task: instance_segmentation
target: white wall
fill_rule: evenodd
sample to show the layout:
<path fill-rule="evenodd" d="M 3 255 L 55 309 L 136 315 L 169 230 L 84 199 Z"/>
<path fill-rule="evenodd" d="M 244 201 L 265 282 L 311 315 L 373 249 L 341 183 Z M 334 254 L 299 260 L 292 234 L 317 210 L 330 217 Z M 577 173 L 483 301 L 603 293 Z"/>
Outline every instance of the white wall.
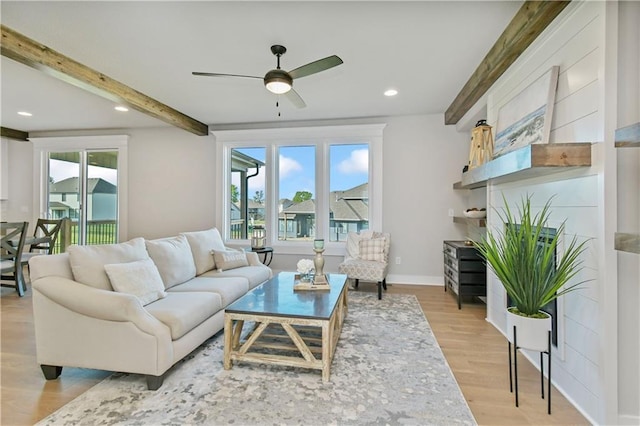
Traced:
<path fill-rule="evenodd" d="M 619 340 L 618 363 L 620 367 L 618 375 L 618 386 L 620 423 L 633 424 L 640 424 L 640 336 L 640 310 L 637 306 L 640 302 L 640 255 L 632 253 L 618 252 L 618 308 Z M 617 84 L 618 100 L 617 127 L 623 127 L 640 122 L 640 2 L 625 1 L 620 4 L 619 17 L 619 25 L 618 80 Z M 618 231 L 640 234 L 640 148 L 622 148 L 617 150 Z"/>
<path fill-rule="evenodd" d="M 555 195 L 550 226 L 567 220 L 565 238 L 590 239 L 587 252 L 583 257 L 585 269 L 577 279 L 592 279 L 584 289 L 561 298 L 561 325 L 564 338 L 552 361 L 553 383 L 595 424 L 623 423 L 625 413 L 637 423 L 638 390 L 630 384 L 635 378 L 621 378 L 628 373 L 637 374 L 637 348 L 635 361 L 617 355 L 621 350 L 617 343 L 624 336 L 637 339 L 637 292 L 623 295 L 632 299 L 625 303 L 636 308 L 630 324 L 618 319 L 618 275 L 617 256 L 612 244 L 617 222 L 616 153 L 613 146 L 616 112 L 617 51 L 618 39 L 617 29 L 618 13 L 616 3 L 594 2 L 572 2 L 490 90 L 487 99 L 488 122 L 495 126 L 499 108 L 524 89 L 552 66 L 560 65 L 560 72 L 555 102 L 550 142 L 594 142 L 592 153 L 592 167 L 506 184 L 490 184 L 487 189 L 487 200 L 490 207 L 501 208 L 503 194 L 511 206 L 516 206 L 522 197 L 533 194 L 533 208 L 541 208 L 550 196 Z M 501 284 L 490 274 L 488 285 L 488 302 L 487 319 L 504 333 L 506 299 Z M 490 228 L 503 226 L 496 214 L 490 210 L 488 219 Z M 530 354 L 532 360 L 537 364 L 537 354 Z"/>
<path fill-rule="evenodd" d="M 452 208 L 459 214 L 467 207 L 465 197 L 452 189 L 453 182 L 457 181 L 468 156 L 469 135 L 456 132 L 455 126 L 445 126 L 443 115 L 421 115 L 357 120 L 335 120 L 319 123 L 325 125 L 385 122 L 383 154 L 384 181 L 383 186 L 383 229 L 392 235 L 391 259 L 401 256 L 402 264 L 391 263 L 388 283 L 442 284 L 442 241 L 446 239 L 464 239 L 467 231 L 464 226 L 453 223 L 447 209 Z M 212 136 L 199 137 L 178 129 L 164 127 L 155 129 L 133 129 L 104 132 L 65 132 L 67 136 L 106 134 L 129 134 L 129 160 L 128 237 L 156 238 L 173 235 L 183 231 L 205 229 L 215 225 L 216 200 L 214 196 L 215 162 L 215 142 Z M 12 218 L 25 217 L 19 210 L 23 205 L 31 209 L 32 195 L 32 161 L 33 150 L 30 142 L 11 142 L 12 146 L 21 148 L 10 150 L 11 161 L 25 166 L 20 180 L 11 184 L 18 186 L 21 197 L 1 202 L 11 207 Z M 299 256 L 276 255 L 271 266 L 276 270 L 293 270 Z M 326 270 L 335 272 L 342 256 L 327 257 Z M 33 136 L 64 136 L 59 132 L 44 132 Z M 318 123 L 302 123 L 308 125 L 318 125 Z"/>
<path fill-rule="evenodd" d="M 6 144 L 8 161 L 6 162 L 7 174 L 8 198 L 0 201 L 0 215 L 3 221 L 30 221 L 29 234 L 33 231 L 35 221 L 31 219 L 33 217 L 32 194 L 33 154 L 32 144 L 28 142 L 8 139 L 4 140 Z"/>

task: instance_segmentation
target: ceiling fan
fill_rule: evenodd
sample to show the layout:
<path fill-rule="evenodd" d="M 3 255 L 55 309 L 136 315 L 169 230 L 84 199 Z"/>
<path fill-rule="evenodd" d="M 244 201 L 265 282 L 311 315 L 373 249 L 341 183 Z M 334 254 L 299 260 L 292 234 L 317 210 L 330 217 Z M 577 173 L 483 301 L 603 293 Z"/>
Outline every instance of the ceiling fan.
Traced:
<path fill-rule="evenodd" d="M 236 77 L 262 79 L 267 89 L 274 94 L 282 94 L 295 106 L 299 108 L 304 108 L 306 104 L 297 92 L 292 88 L 294 79 L 305 77 L 334 67 L 343 63 L 342 59 L 338 56 L 334 55 L 303 65 L 288 72 L 280 68 L 280 57 L 286 52 L 286 48 L 281 45 L 272 45 L 271 51 L 277 58 L 277 67 L 267 72 L 264 77 L 246 75 L 199 72 L 192 72 L 193 75 L 200 76 L 225 77 Z"/>

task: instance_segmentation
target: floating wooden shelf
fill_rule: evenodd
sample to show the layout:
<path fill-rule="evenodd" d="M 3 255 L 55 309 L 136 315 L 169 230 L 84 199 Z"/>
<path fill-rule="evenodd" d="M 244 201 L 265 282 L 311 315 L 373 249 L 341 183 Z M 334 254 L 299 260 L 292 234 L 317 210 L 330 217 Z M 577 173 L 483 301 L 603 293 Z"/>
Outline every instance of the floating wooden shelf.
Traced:
<path fill-rule="evenodd" d="M 486 227 L 486 218 L 470 218 L 466 217 L 454 216 L 453 218 L 453 222 L 455 223 L 468 224 L 473 224 L 478 227 Z"/>
<path fill-rule="evenodd" d="M 628 147 L 640 147 L 640 122 L 629 126 L 618 129 L 615 132 L 615 148 Z"/>
<path fill-rule="evenodd" d="M 486 186 L 487 181 L 508 182 L 560 172 L 577 167 L 586 167 L 591 166 L 591 143 L 553 143 L 549 144 L 536 144 L 527 146 L 503 155 L 482 165 L 463 173 L 461 182 L 454 184 L 454 189 L 472 189 Z"/>
<path fill-rule="evenodd" d="M 640 254 L 640 234 L 621 233 L 617 232 L 615 235 L 615 239 L 614 246 L 616 250 L 620 251 Z"/>

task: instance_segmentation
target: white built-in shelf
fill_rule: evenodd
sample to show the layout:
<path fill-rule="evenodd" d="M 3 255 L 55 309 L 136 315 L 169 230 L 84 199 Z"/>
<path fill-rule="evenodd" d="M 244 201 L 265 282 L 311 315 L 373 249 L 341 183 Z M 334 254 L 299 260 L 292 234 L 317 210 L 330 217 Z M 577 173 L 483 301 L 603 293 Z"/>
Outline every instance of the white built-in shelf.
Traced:
<path fill-rule="evenodd" d="M 484 187 L 490 181 L 502 183 L 561 172 L 573 168 L 591 166 L 591 143 L 551 143 L 549 144 L 534 144 L 512 151 L 464 173 L 461 180 L 453 185 L 453 189 L 472 189 Z"/>
<path fill-rule="evenodd" d="M 640 148 L 640 122 L 615 130 L 615 148 Z M 615 235 L 614 248 L 619 251 L 640 254 L 640 234 L 624 233 L 618 231 Z"/>
<path fill-rule="evenodd" d="M 472 224 L 478 227 L 486 227 L 486 218 L 470 218 L 462 216 L 454 216 L 453 218 L 453 222 L 455 223 L 466 224 Z"/>

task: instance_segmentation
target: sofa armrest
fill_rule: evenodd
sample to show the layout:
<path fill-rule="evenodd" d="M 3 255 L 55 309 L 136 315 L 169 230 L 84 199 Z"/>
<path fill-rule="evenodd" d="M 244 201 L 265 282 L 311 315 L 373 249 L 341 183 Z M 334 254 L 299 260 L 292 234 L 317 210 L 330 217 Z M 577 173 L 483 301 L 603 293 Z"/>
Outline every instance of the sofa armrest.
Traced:
<path fill-rule="evenodd" d="M 145 310 L 138 298 L 132 295 L 94 288 L 63 277 L 50 276 L 32 282 L 33 290 L 38 292 L 55 303 L 69 310 L 84 316 L 106 321 L 125 322 L 131 322 L 143 332 L 154 335 L 162 335 L 169 332 L 167 327 Z"/>

